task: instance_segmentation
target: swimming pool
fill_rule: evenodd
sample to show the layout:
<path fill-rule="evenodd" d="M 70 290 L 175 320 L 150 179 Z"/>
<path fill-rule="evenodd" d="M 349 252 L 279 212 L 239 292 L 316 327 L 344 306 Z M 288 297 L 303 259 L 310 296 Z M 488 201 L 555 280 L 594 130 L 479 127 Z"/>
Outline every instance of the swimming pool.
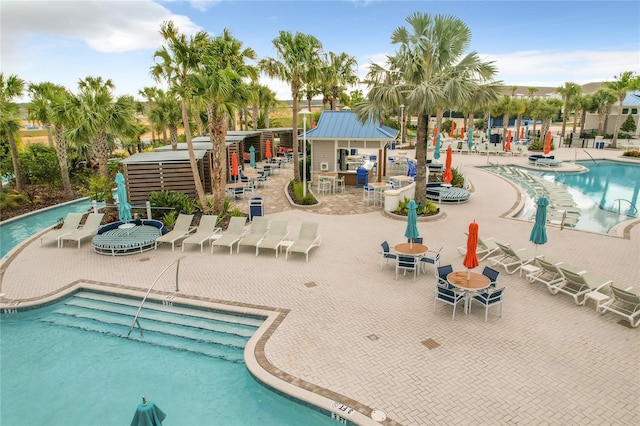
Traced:
<path fill-rule="evenodd" d="M 514 166 L 494 166 L 487 168 L 492 172 L 508 178 L 522 188 L 525 198 L 522 208 L 515 217 L 534 221 L 537 198 L 541 195 L 547 195 L 536 190 L 541 184 L 548 192 L 557 193 L 567 203 L 548 207 L 548 213 L 557 214 L 565 209 L 570 220 L 566 225 L 577 229 L 602 233 L 607 233 L 615 226 L 632 219 L 640 217 L 637 208 L 640 202 L 640 164 L 604 160 L 579 162 L 575 163 L 587 168 L 587 172 L 577 173 L 533 170 Z"/>
<path fill-rule="evenodd" d="M 82 291 L 51 305 L 36 309 L 0 316 L 0 356 L 3 372 L 0 388 L 0 425 L 128 425 L 143 394 L 167 414 L 164 425 L 308 425 L 312 426 L 335 425 L 336 421 L 327 415 L 281 396 L 261 385 L 251 376 L 243 362 L 243 346 L 262 322 L 262 318 L 235 315 L 217 311 L 206 311 L 147 302 L 141 313 L 142 336 L 137 328 L 127 337 L 131 322 L 139 301 L 100 293 Z"/>
<path fill-rule="evenodd" d="M 85 212 L 92 208 L 92 201 L 87 198 L 75 201 L 40 210 L 23 216 L 0 223 L 0 257 L 4 256 L 15 246 L 37 233 L 56 224 L 60 220 L 65 218 L 68 212 Z M 105 203 L 97 203 L 100 208 Z"/>

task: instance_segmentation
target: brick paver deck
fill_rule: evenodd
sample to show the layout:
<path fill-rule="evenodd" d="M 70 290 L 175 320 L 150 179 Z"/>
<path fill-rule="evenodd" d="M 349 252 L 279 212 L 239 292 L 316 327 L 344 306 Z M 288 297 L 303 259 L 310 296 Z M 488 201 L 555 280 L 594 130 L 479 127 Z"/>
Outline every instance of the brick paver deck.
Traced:
<path fill-rule="evenodd" d="M 525 278 L 501 272 L 498 286 L 506 288 L 502 319 L 493 308 L 486 323 L 482 308 L 476 304 L 467 316 L 459 306 L 455 321 L 451 320 L 451 306 L 438 304 L 434 312 L 434 279 L 432 269 L 415 279 L 401 276 L 396 282 L 392 264 L 380 269 L 379 244 L 386 239 L 392 245 L 403 240 L 405 222 L 384 216 L 378 207 L 363 205 L 361 191 L 351 187 L 346 194 L 320 196 L 322 205 L 306 209 L 291 208 L 283 196 L 284 185 L 291 176 L 291 166 L 272 178 L 267 188 L 256 190 L 265 197 L 265 215 L 289 220 L 289 233 L 296 235 L 302 220 L 319 221 L 323 244 L 312 251 L 307 264 L 302 256 L 284 257 L 265 252 L 256 257 L 251 250 L 236 253 L 188 250 L 180 268 L 180 296 L 219 301 L 236 306 L 266 307 L 280 313 L 277 322 L 257 344 L 257 363 L 265 367 L 265 374 L 277 376 L 300 388 L 308 389 L 360 410 L 363 416 L 345 415 L 347 419 L 362 422 L 372 409 L 383 410 L 389 418 L 383 424 L 421 425 L 460 424 L 640 424 L 640 334 L 611 314 L 598 315 L 591 300 L 587 306 L 577 306 L 569 296 L 550 294 L 544 286 L 529 283 Z M 165 266 L 184 254 L 167 246 L 141 254 L 117 257 L 98 256 L 87 243 L 80 248 L 40 246 L 35 238 L 5 258 L 1 268 L 2 308 L 41 300 L 80 283 L 98 283 L 107 287 L 145 290 Z M 520 198 L 513 184 L 473 166 L 487 164 L 486 156 L 455 154 L 453 163 L 472 183 L 474 190 L 467 204 L 441 206 L 445 214 L 437 221 L 419 222 L 418 227 L 426 245 L 436 249 L 442 246 L 442 262 L 462 270 L 462 257 L 455 248 L 466 245 L 465 232 L 473 219 L 479 224 L 480 235 L 510 242 L 514 248 L 531 247 L 528 238 L 533 223 L 505 217 L 505 213 L 517 209 Z M 640 282 L 640 220 L 618 228 L 617 237 L 548 226 L 548 243 L 539 249 L 549 261 L 563 261 L 611 276 L 617 286 L 638 286 Z M 553 153 L 568 160 L 588 158 L 581 150 L 561 149 Z M 172 274 L 157 284 L 158 294 L 171 294 L 174 284 Z M 526 164 L 526 157 L 491 157 L 491 162 Z M 596 158 L 620 156 L 620 151 L 590 151 Z M 248 212 L 246 202 L 238 203 Z"/>

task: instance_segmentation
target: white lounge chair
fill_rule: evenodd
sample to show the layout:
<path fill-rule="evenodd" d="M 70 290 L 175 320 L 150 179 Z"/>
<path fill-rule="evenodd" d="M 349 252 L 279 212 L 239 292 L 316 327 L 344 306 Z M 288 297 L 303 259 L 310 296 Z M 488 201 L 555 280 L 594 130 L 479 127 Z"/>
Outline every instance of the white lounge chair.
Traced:
<path fill-rule="evenodd" d="M 53 229 L 43 235 L 40 239 L 41 246 L 46 241 L 55 240 L 59 248 L 60 246 L 60 237 L 61 237 L 74 231 L 77 230 L 84 215 L 84 213 L 68 213 L 63 223 L 61 228 L 57 229 Z"/>
<path fill-rule="evenodd" d="M 259 253 L 259 249 L 274 249 L 276 258 L 277 258 L 279 250 L 288 233 L 287 229 L 288 225 L 288 221 L 284 219 L 272 220 L 268 231 L 264 238 L 256 245 L 256 257 Z"/>
<path fill-rule="evenodd" d="M 162 243 L 164 242 L 171 243 L 173 252 L 175 248 L 175 242 L 182 238 L 186 237 L 196 229 L 190 226 L 194 215 L 179 214 L 179 215 L 172 230 L 169 232 L 161 236 L 155 240 L 155 250 L 158 246 L 158 243 Z"/>
<path fill-rule="evenodd" d="M 306 255 L 306 260 L 308 263 L 308 256 L 311 249 L 320 245 L 320 237 L 318 229 L 319 225 L 317 222 L 302 222 L 298 238 L 292 245 L 287 248 L 285 259 L 288 259 L 289 252 L 296 253 L 302 253 Z"/>
<path fill-rule="evenodd" d="M 640 294 L 636 288 L 636 292 L 621 289 L 614 286 L 611 286 L 613 297 L 602 305 L 600 309 L 600 313 L 611 312 L 621 316 L 629 321 L 631 327 L 636 328 L 640 323 Z"/>
<path fill-rule="evenodd" d="M 479 261 L 482 261 L 488 257 L 494 254 L 500 250 L 494 238 L 489 238 L 485 239 L 478 237 L 476 253 Z M 462 247 L 458 247 L 457 249 L 461 255 L 466 256 L 467 248 L 466 246 Z M 502 244 L 507 245 L 506 242 Z"/>
<path fill-rule="evenodd" d="M 522 266 L 530 263 L 537 258 L 543 258 L 543 254 L 536 253 L 533 249 L 525 248 L 517 250 L 513 250 L 511 247 L 504 244 L 496 242 L 497 245 L 502 253 L 496 256 L 489 258 L 493 265 L 499 265 L 503 266 L 508 274 L 513 274 L 519 270 Z"/>
<path fill-rule="evenodd" d="M 80 228 L 70 233 L 63 235 L 59 238 L 59 243 L 60 247 L 63 247 L 65 241 L 73 241 L 77 242 L 79 248 L 83 239 L 96 235 L 97 231 L 101 224 L 104 214 L 102 213 L 90 213 L 87 218 L 85 224 Z"/>
<path fill-rule="evenodd" d="M 217 246 L 225 247 L 229 247 L 230 253 L 231 255 L 233 250 L 233 245 L 239 241 L 243 237 L 246 232 L 245 227 L 247 221 L 247 217 L 243 216 L 232 216 L 230 220 L 227 230 L 223 232 L 221 237 L 213 241 L 211 248 L 211 253 L 213 253 L 213 248 Z"/>
<path fill-rule="evenodd" d="M 186 238 L 182 243 L 182 251 L 184 251 L 186 245 L 191 244 L 200 246 L 200 251 L 203 252 L 203 247 L 205 242 L 211 239 L 211 237 L 222 232 L 222 228 L 217 226 L 218 219 L 218 215 L 202 215 L 198 226 L 194 234 Z"/>
<path fill-rule="evenodd" d="M 551 286 L 550 290 L 554 293 L 561 292 L 572 296 L 576 304 L 580 305 L 584 305 L 586 301 L 586 295 L 591 292 L 600 290 L 607 285 L 613 283 L 611 278 L 592 272 L 577 273 L 569 270 L 561 265 L 558 266 L 566 279 L 555 285 Z"/>
<path fill-rule="evenodd" d="M 268 231 L 270 221 L 265 217 L 261 216 L 257 216 L 253 218 L 248 231 L 239 241 L 237 247 L 237 252 L 238 254 L 241 246 L 245 246 L 256 247 L 257 252 L 257 246 L 260 242 L 266 235 Z"/>

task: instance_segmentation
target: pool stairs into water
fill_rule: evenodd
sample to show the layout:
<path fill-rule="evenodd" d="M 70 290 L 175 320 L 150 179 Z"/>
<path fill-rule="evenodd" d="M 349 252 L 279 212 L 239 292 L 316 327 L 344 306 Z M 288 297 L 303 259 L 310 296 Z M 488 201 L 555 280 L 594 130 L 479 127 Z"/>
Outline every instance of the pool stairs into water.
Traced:
<path fill-rule="evenodd" d="M 219 311 L 211 311 L 151 302 L 147 301 L 139 317 L 139 321 L 143 324 L 143 331 L 127 335 L 132 318 L 135 314 L 140 300 L 86 291 L 80 291 L 63 300 L 60 306 L 54 310 L 52 315 L 42 320 L 54 326 L 68 327 L 136 341 L 175 350 L 191 352 L 210 357 L 238 363 L 244 363 L 243 353 L 246 343 L 263 321 L 263 319 L 236 315 Z"/>

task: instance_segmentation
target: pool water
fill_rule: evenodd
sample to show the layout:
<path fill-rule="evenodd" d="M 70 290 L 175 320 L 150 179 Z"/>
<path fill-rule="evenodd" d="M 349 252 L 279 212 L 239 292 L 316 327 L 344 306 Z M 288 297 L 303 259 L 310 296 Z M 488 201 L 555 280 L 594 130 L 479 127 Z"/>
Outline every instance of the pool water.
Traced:
<path fill-rule="evenodd" d="M 46 209 L 14 219 L 0 223 L 0 257 L 4 256 L 15 246 L 37 233 L 56 224 L 60 220 L 64 219 L 69 212 L 86 212 L 92 208 L 92 201 L 88 199 L 80 200 Z"/>
<path fill-rule="evenodd" d="M 0 422 L 3 426 L 24 425 L 129 425 L 143 394 L 167 414 L 162 425 L 336 425 L 331 417 L 281 396 L 261 385 L 250 375 L 243 361 L 243 346 L 263 319 L 147 302 L 141 313 L 142 337 L 137 327 L 127 336 L 139 300 L 82 291 L 53 305 L 23 312 L 1 315 L 0 328 L 2 379 L 0 386 Z"/>

